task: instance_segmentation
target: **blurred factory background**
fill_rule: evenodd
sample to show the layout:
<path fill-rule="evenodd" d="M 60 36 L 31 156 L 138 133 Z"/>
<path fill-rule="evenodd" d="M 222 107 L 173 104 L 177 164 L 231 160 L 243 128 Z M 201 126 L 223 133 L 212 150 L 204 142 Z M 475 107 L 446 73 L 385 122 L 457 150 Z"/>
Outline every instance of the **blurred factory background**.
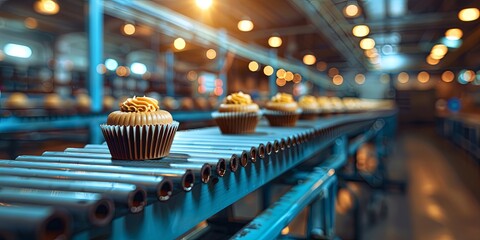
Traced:
<path fill-rule="evenodd" d="M 396 140 L 386 169 L 392 179 L 409 183 L 404 193 L 382 194 L 371 192 L 363 198 L 376 199 L 388 205 L 388 211 L 373 204 L 360 228 L 364 239 L 474 239 L 479 236 L 480 188 L 479 148 L 480 122 L 480 2 L 475 0 L 268 0 L 162 0 L 140 1 L 110 0 L 0 0 L 0 159 L 13 159 L 20 154 L 40 154 L 47 150 L 59 150 L 103 141 L 99 126 L 110 112 L 117 109 L 119 103 L 131 96 L 150 96 L 160 100 L 162 109 L 170 111 L 183 129 L 214 126 L 211 114 L 227 94 L 238 91 L 248 92 L 260 106 L 277 92 L 291 93 L 296 98 L 305 95 L 393 100 L 397 106 L 399 123 Z M 347 239 L 355 238 L 347 213 L 352 206 L 351 194 L 364 186 L 353 184 L 339 192 L 337 210 L 339 216 L 337 226 L 338 236 Z M 303 226 L 301 222 L 285 230 L 285 235 L 294 232 Z M 448 119 L 455 119 L 466 125 L 450 125 Z M 368 146 L 364 158 L 368 160 Z"/>

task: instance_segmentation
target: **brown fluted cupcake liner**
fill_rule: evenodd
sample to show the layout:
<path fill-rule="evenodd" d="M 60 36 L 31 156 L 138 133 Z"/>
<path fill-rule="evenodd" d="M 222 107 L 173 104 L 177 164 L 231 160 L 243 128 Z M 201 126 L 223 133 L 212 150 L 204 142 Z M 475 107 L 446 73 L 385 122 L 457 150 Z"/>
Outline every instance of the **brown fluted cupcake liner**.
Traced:
<path fill-rule="evenodd" d="M 318 116 L 320 110 L 314 109 L 302 109 L 302 113 L 300 117 L 300 119 L 307 120 L 315 120 L 317 118 L 317 114 Z"/>
<path fill-rule="evenodd" d="M 156 159 L 164 157 L 168 155 L 176 132 L 180 123 L 175 121 L 170 124 L 149 125 L 141 126 L 128 126 L 110 125 L 104 124 L 100 125 L 103 134 L 113 159 L 130 160 L 141 160 Z"/>
<path fill-rule="evenodd" d="M 297 109 L 297 111 L 293 112 L 274 111 L 270 110 L 264 110 L 264 114 L 267 119 L 269 122 L 270 126 L 280 126 L 284 127 L 295 126 L 295 125 L 301 114 L 301 109 Z"/>
<path fill-rule="evenodd" d="M 213 112 L 212 115 L 220 129 L 223 134 L 240 134 L 251 133 L 255 132 L 255 129 L 259 121 L 261 114 L 256 112 Z"/>

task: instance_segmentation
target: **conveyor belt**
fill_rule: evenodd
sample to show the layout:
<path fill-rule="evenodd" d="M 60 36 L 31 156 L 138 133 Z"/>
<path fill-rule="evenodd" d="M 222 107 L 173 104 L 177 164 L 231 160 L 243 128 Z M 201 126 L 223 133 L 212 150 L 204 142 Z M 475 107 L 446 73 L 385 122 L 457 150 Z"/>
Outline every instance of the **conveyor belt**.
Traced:
<path fill-rule="evenodd" d="M 395 111 L 379 111 L 345 115 L 339 115 L 314 121 L 299 121 L 296 127 L 288 128 L 278 128 L 270 127 L 263 123 L 258 126 L 256 133 L 247 135 L 222 135 L 216 127 L 178 132 L 173 143 L 171 154 L 163 160 L 137 161 L 112 161 L 106 145 L 88 145 L 83 148 L 69 148 L 62 152 L 46 152 L 41 156 L 21 156 L 14 160 L 0 161 L 0 172 L 5 181 L 0 181 L 0 187 L 5 188 L 8 193 L 18 192 L 27 193 L 21 203 L 51 207 L 56 204 L 53 200 L 50 205 L 48 196 L 61 196 L 66 201 L 91 203 L 88 208 L 91 214 L 84 215 L 77 213 L 69 206 L 64 206 L 73 218 L 72 225 L 75 239 L 88 239 L 94 237 L 103 237 L 115 239 L 146 239 L 155 238 L 172 239 L 180 236 L 200 222 L 206 219 L 327 147 L 340 137 L 369 129 L 376 120 L 394 115 Z M 331 161 L 322 165 L 327 183 L 329 169 L 338 168 L 342 163 Z M 16 195 L 4 195 L 0 190 L 0 202 L 16 204 Z M 91 228 L 95 225 L 100 226 L 110 225 L 105 229 Z M 33 199 L 45 196 L 45 201 L 33 201 Z M 71 226 L 66 217 L 62 226 Z M 65 234 L 71 232 L 65 227 Z M 0 221 L 3 214 L 0 210 Z M 24 184 L 17 184 L 23 180 Z"/>

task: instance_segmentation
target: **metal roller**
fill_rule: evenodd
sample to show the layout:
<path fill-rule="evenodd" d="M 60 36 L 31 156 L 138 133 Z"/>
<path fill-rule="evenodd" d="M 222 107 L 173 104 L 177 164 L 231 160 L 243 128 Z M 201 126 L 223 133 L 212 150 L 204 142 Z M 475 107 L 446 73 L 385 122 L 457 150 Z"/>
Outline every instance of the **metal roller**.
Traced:
<path fill-rule="evenodd" d="M 40 156 L 36 156 L 24 155 L 16 158 L 16 161 L 24 161 L 45 162 L 68 163 L 89 163 L 96 164 L 113 165 L 117 165 L 132 166 L 133 167 L 141 165 L 139 164 L 146 165 L 148 163 L 152 162 L 153 167 L 169 167 L 182 169 L 203 167 L 206 164 L 210 164 L 215 165 L 216 172 L 219 176 L 223 176 L 226 171 L 226 163 L 224 159 L 217 160 L 213 160 L 202 158 L 186 158 L 182 159 L 178 158 L 177 159 L 171 158 L 163 158 L 159 160 L 137 161 L 114 160 L 108 159 L 85 158 L 71 157 L 60 157 Z M 199 172 L 204 176 L 207 170 Z"/>
<path fill-rule="evenodd" d="M 179 159 L 196 158 L 207 158 L 211 160 L 214 159 L 228 159 L 229 164 L 232 171 L 236 171 L 238 163 L 237 162 L 238 159 L 236 154 L 216 154 L 186 153 L 170 153 L 167 158 Z M 87 153 L 91 150 L 84 149 L 81 153 L 79 149 L 77 152 L 68 151 L 62 152 L 52 152 L 48 151 L 41 154 L 44 156 L 50 156 L 69 157 L 86 158 L 111 159 L 111 156 L 108 149 L 95 149 L 95 153 Z M 246 152 L 241 154 L 247 156 Z"/>
<path fill-rule="evenodd" d="M 147 168 L 129 167 L 114 165 L 105 165 L 83 164 L 61 163 L 53 164 L 42 162 L 33 162 L 10 160 L 0 160 L 0 166 L 9 167 L 27 168 L 59 170 L 70 170 L 92 172 L 100 172 L 116 174 L 132 174 L 142 176 L 167 177 L 174 179 L 181 179 L 181 185 L 184 191 L 190 191 L 194 184 L 194 175 L 192 171 L 187 169 L 159 168 Z"/>
<path fill-rule="evenodd" d="M 36 178 L 12 176 L 0 176 L 0 187 L 32 188 L 34 189 L 70 191 L 100 193 L 105 194 L 115 202 L 117 208 L 123 208 L 128 209 L 129 212 L 133 213 L 137 213 L 142 211 L 147 202 L 145 190 L 132 184 L 108 182 L 90 181 L 67 180 L 59 179 L 53 180 L 41 178 Z"/>
<path fill-rule="evenodd" d="M 197 153 L 211 153 L 217 150 L 225 150 L 232 154 L 232 156 L 228 157 L 229 165 L 231 171 L 235 172 L 238 167 L 237 158 L 238 157 L 234 157 L 233 155 L 241 152 L 240 159 L 242 166 L 246 166 L 249 158 L 253 161 L 256 161 L 256 151 L 255 147 L 242 147 L 234 148 L 232 147 L 203 145 L 197 146 L 177 144 L 173 144 L 170 150 L 171 152 L 167 158 L 178 158 L 177 153 L 184 153 L 184 148 L 188 149 L 188 152 L 184 155 L 189 155 L 193 154 L 198 155 Z M 106 153 L 105 149 L 109 148 L 105 145 L 95 145 L 86 145 L 84 149 L 96 149 L 90 152 L 102 153 Z M 82 152 L 86 150 L 75 150 L 79 148 L 67 148 L 66 151 L 71 152 Z M 263 144 L 259 144 L 259 149 L 264 149 Z M 189 157 L 187 156 L 182 156 L 181 158 Z M 249 152 L 245 151 L 250 148 Z M 205 151 L 210 149 L 213 151 Z M 102 148 L 102 151 L 98 150 Z M 163 161 L 166 158 L 162 158 Z M 215 156 L 218 157 L 217 153 Z M 224 159 L 223 157 L 219 159 Z M 223 174 L 220 175 L 223 176 Z"/>
<path fill-rule="evenodd" d="M 104 226 L 111 222 L 114 215 L 115 208 L 113 202 L 100 194 L 85 192 L 74 192 L 54 190 L 43 190 L 27 188 L 22 188 L 0 187 L 0 202 L 10 204 L 27 204 L 43 206 L 52 206 L 61 207 L 68 211 L 72 215 L 74 222 L 73 228 L 78 229 L 83 228 L 89 225 L 100 226 Z"/>
<path fill-rule="evenodd" d="M 30 177 L 57 179 L 79 180 L 94 181 L 100 181 L 111 182 L 128 183 L 144 187 L 148 193 L 153 195 L 160 200 L 164 201 L 169 199 L 173 190 L 173 184 L 169 179 L 159 176 L 146 176 L 129 174 L 109 173 L 97 172 L 75 171 L 47 170 L 49 169 L 30 169 L 10 167 L 0 167 L 0 174 L 3 175 Z"/>
<path fill-rule="evenodd" d="M 179 150 L 173 151 L 171 150 L 170 154 L 167 156 L 175 156 L 179 154 L 183 154 L 191 156 L 202 156 L 215 158 L 222 158 L 227 159 L 229 158 L 233 155 L 231 154 L 235 154 L 239 153 L 237 151 L 233 152 L 232 151 L 228 152 L 223 152 L 217 153 L 210 151 L 198 152 L 186 150 Z M 110 152 L 108 148 L 100 149 L 77 148 L 76 148 L 67 148 L 64 152 L 68 154 L 73 153 L 82 153 L 103 154 L 111 157 Z M 50 155 L 53 153 L 51 152 L 46 152 L 42 155 Z M 57 155 L 63 153 L 54 153 Z"/>
<path fill-rule="evenodd" d="M 199 138 L 198 141 L 193 141 L 192 139 L 178 140 L 175 139 L 172 146 L 175 146 L 177 144 L 192 146 L 202 145 L 207 146 L 212 146 L 219 147 L 217 146 L 228 147 L 234 146 L 238 147 L 242 146 L 246 147 L 254 145 L 258 145 L 262 144 L 267 145 L 272 144 L 274 148 L 274 152 L 277 153 L 280 149 L 280 145 L 281 137 L 279 140 L 276 138 L 269 138 L 265 139 L 259 138 L 254 138 L 250 140 L 239 141 L 232 139 L 203 139 L 201 143 Z M 272 151 L 269 152 L 272 153 Z"/>
<path fill-rule="evenodd" d="M 64 211 L 51 207 L 2 204 L 0 207 L 0 239 L 39 239 L 44 240 L 65 239 L 69 239 L 71 234 L 71 223 L 70 216 Z"/>

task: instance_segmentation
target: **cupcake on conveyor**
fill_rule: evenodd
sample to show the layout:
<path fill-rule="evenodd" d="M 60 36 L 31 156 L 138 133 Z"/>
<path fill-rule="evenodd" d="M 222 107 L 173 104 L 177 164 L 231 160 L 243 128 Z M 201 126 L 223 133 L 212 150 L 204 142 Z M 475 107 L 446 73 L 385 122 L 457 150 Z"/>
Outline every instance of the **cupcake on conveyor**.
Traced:
<path fill-rule="evenodd" d="M 303 119 L 310 120 L 314 120 L 316 117 L 319 111 L 319 106 L 315 97 L 310 95 L 305 95 L 300 98 L 298 104 L 301 109 L 302 109 L 302 113 L 301 118 Z"/>
<path fill-rule="evenodd" d="M 224 101 L 219 107 L 219 111 L 211 113 L 213 118 L 214 118 L 222 133 L 227 134 L 238 134 L 251 133 L 255 132 L 255 129 L 260 117 L 259 106 L 252 101 L 251 96 L 242 92 L 238 92 L 227 96 Z"/>
<path fill-rule="evenodd" d="M 295 126 L 296 122 L 301 114 L 301 109 L 298 108 L 298 104 L 294 100 L 291 94 L 284 93 L 278 93 L 272 97 L 270 101 L 266 103 L 265 108 L 264 114 L 271 126 Z"/>
<path fill-rule="evenodd" d="M 152 98 L 146 97 L 134 97 L 126 99 L 120 106 L 120 111 L 111 112 L 107 119 L 107 124 L 102 124 L 101 128 L 111 154 L 113 159 L 138 160 L 157 159 L 168 155 L 176 132 L 180 123 L 173 121 L 172 115 L 169 112 L 159 109 L 158 101 Z"/>

